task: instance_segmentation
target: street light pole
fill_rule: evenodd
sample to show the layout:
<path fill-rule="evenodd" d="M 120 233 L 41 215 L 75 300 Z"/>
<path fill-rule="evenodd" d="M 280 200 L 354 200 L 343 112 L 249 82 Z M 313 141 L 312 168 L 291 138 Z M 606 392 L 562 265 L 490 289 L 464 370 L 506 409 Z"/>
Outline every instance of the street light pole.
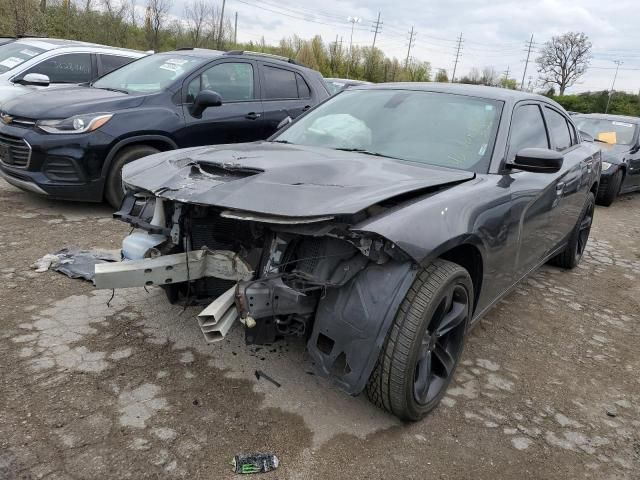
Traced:
<path fill-rule="evenodd" d="M 616 63 L 616 68 L 612 84 L 611 89 L 609 93 L 607 102 L 605 110 L 605 114 L 609 112 L 608 111 L 612 95 L 613 95 L 614 88 L 618 73 L 619 67 L 623 62 L 619 60 L 615 60 L 614 63 Z"/>
<path fill-rule="evenodd" d="M 346 77 L 349 78 L 350 67 L 352 56 L 352 45 L 354 29 L 356 23 L 360 23 L 361 19 L 358 17 L 353 17 L 349 16 L 347 20 L 352 24 L 351 31 L 350 42 L 349 53 L 349 57 L 347 63 L 347 68 Z"/>

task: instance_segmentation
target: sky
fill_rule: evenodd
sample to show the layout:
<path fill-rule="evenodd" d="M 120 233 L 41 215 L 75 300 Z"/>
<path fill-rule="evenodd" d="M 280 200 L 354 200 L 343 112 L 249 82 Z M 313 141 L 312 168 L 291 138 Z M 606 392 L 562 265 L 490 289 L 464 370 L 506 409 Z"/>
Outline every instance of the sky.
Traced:
<path fill-rule="evenodd" d="M 525 79 L 527 85 L 530 75 L 535 84 L 537 76 L 535 61 L 537 50 L 553 36 L 569 31 L 584 31 L 591 40 L 593 57 L 589 71 L 567 93 L 610 89 L 614 78 L 616 60 L 622 61 L 615 85 L 616 89 L 636 93 L 640 91 L 640 6 L 639 0 L 617 0 L 613 3 L 596 0 L 321 0 L 226 0 L 225 16 L 238 12 L 238 41 L 259 41 L 263 35 L 267 44 L 275 44 L 283 37 L 295 34 L 303 38 L 310 38 L 319 33 L 326 42 L 341 38 L 345 47 L 349 45 L 352 25 L 347 18 L 358 18 L 353 34 L 353 45 L 371 45 L 373 38 L 372 25 L 380 11 L 383 26 L 375 44 L 388 55 L 403 60 L 407 54 L 409 31 L 413 25 L 416 36 L 410 57 L 430 62 L 434 69 L 445 68 L 451 77 L 456 51 L 456 39 L 462 33 L 463 42 L 456 77 L 466 74 L 473 67 L 493 66 L 498 72 L 510 71 L 510 76 L 520 82 L 524 71 L 527 43 L 533 34 L 534 45 Z M 183 17 L 186 0 L 173 0 L 171 16 Z M 223 0 L 210 0 L 221 4 Z"/>

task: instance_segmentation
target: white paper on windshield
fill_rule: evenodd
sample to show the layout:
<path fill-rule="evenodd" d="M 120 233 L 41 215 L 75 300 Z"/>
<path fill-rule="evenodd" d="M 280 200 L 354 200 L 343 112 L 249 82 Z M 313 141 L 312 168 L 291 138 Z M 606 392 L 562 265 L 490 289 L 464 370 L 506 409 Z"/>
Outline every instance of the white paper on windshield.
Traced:
<path fill-rule="evenodd" d="M 8 68 L 12 68 L 24 62 L 24 59 L 17 57 L 10 57 L 0 62 L 0 65 L 4 66 Z"/>
<path fill-rule="evenodd" d="M 19 52 L 30 57 L 38 56 L 39 52 L 32 50 L 26 49 L 24 49 Z"/>
<path fill-rule="evenodd" d="M 623 122 L 613 121 L 612 124 L 618 126 L 626 127 L 629 128 L 633 128 L 633 124 Z"/>
<path fill-rule="evenodd" d="M 188 60 L 184 59 L 180 59 L 170 58 L 165 61 L 165 64 L 182 65 L 188 63 Z"/>
<path fill-rule="evenodd" d="M 167 63 L 160 65 L 160 67 L 158 68 L 174 72 L 181 71 L 182 69 L 183 68 L 179 65 L 177 65 Z"/>

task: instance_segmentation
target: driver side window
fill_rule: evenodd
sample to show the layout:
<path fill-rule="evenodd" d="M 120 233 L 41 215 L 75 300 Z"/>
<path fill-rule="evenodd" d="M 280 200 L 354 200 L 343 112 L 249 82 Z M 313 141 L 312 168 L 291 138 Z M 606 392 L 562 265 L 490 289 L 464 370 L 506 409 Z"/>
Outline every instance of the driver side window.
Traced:
<path fill-rule="evenodd" d="M 229 62 L 216 65 L 208 69 L 192 80 L 187 87 L 187 94 L 186 103 L 193 103 L 198 93 L 203 90 L 211 90 L 217 92 L 225 103 L 232 102 L 245 101 L 254 99 L 254 79 L 253 66 L 248 63 L 241 63 Z"/>
<path fill-rule="evenodd" d="M 519 151 L 525 148 L 549 148 L 549 143 L 547 133 L 541 111 L 539 106 L 534 104 L 519 106 L 513 115 L 512 119 L 509 146 L 508 162 L 511 162 Z"/>

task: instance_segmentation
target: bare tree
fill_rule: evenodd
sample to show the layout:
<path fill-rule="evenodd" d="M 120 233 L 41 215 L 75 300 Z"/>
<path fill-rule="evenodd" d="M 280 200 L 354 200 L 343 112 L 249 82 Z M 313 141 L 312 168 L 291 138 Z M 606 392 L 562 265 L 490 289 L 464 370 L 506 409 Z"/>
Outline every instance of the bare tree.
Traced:
<path fill-rule="evenodd" d="M 499 83 L 498 74 L 493 67 L 488 66 L 483 68 L 481 76 L 480 81 L 483 85 L 491 86 L 495 86 Z"/>
<path fill-rule="evenodd" d="M 148 45 L 149 48 L 157 51 L 160 47 L 160 33 L 164 26 L 170 5 L 170 0 L 147 0 L 147 9 L 145 23 L 145 27 Z"/>
<path fill-rule="evenodd" d="M 560 96 L 564 94 L 566 88 L 571 86 L 587 71 L 591 58 L 591 49 L 592 45 L 587 36 L 581 32 L 569 32 L 559 36 L 555 36 L 542 47 L 541 55 L 537 58 L 538 68 L 543 86 L 557 86 Z"/>
<path fill-rule="evenodd" d="M 188 33 L 193 46 L 198 47 L 202 45 L 204 35 L 205 37 L 207 27 L 211 25 L 211 17 L 213 12 L 209 4 L 204 0 L 192 0 L 184 6 L 184 11 L 185 17 L 188 27 Z"/>

